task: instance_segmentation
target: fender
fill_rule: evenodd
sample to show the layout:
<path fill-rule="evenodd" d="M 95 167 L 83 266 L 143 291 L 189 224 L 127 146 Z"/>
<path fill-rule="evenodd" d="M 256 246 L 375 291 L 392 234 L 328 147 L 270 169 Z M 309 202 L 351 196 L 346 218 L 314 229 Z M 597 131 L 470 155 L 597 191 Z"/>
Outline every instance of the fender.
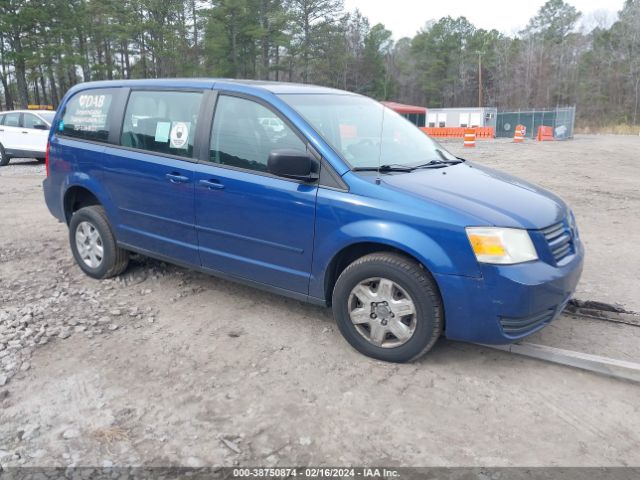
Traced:
<path fill-rule="evenodd" d="M 60 200 L 60 205 L 64 206 L 64 200 L 70 188 L 77 187 L 81 187 L 91 192 L 98 200 L 104 208 L 110 223 L 114 227 L 120 223 L 118 211 L 109 194 L 100 181 L 100 180 L 83 172 L 75 171 L 64 178 L 64 183 L 61 189 Z"/>
<path fill-rule="evenodd" d="M 377 243 L 392 247 L 415 258 L 433 274 L 454 274 L 458 275 L 462 272 L 471 277 L 480 277 L 480 272 L 475 261 L 470 257 L 468 262 L 461 261 L 459 254 L 455 259 L 437 242 L 426 233 L 404 224 L 391 221 L 382 221 L 378 219 L 368 219 L 349 223 L 323 237 L 321 241 L 316 241 L 309 290 L 310 297 L 325 298 L 325 282 L 328 268 L 334 258 L 347 248 L 360 243 Z M 457 248 L 452 238 L 453 249 Z"/>

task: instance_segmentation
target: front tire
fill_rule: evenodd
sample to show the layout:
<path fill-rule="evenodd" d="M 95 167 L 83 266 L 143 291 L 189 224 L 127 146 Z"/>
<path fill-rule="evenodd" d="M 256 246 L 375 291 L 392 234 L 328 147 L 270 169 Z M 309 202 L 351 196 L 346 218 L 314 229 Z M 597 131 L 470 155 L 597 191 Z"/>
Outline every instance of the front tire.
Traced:
<path fill-rule="evenodd" d="M 98 279 L 104 279 L 119 275 L 126 269 L 129 260 L 127 251 L 119 248 L 103 207 L 95 205 L 82 208 L 73 213 L 69 226 L 69 237 L 71 249 L 74 257 L 81 269 L 89 276 Z"/>
<path fill-rule="evenodd" d="M 4 148 L 1 143 L 0 146 L 0 166 L 5 166 L 9 163 L 10 159 L 10 158 L 6 153 L 6 152 Z"/>
<path fill-rule="evenodd" d="M 364 256 L 351 264 L 340 275 L 334 288 L 332 301 L 334 317 L 343 336 L 357 350 L 365 355 L 384 361 L 403 363 L 417 359 L 429 351 L 441 335 L 443 328 L 443 310 L 437 286 L 429 273 L 411 258 L 395 253 L 381 252 Z"/>

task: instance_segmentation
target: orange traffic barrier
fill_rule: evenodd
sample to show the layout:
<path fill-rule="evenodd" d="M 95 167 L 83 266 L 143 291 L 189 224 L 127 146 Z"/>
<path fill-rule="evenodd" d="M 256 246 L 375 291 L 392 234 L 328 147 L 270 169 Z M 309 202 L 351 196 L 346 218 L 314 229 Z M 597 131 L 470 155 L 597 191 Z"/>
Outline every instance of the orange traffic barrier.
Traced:
<path fill-rule="evenodd" d="M 516 143 L 521 143 L 523 142 L 526 129 L 523 125 L 518 125 L 515 127 L 515 131 L 513 141 Z"/>
<path fill-rule="evenodd" d="M 421 127 L 420 129 L 429 136 L 443 138 L 464 138 L 466 128 L 462 127 Z M 493 127 L 475 127 L 476 138 L 495 138 L 495 133 Z"/>
<path fill-rule="evenodd" d="M 540 141 L 553 141 L 554 139 L 553 131 L 553 127 L 547 126 L 539 126 L 537 136 L 537 140 Z"/>
<path fill-rule="evenodd" d="M 463 146 L 466 147 L 475 147 L 476 137 L 476 129 L 474 128 L 467 128 L 465 129 L 464 130 L 464 137 Z"/>

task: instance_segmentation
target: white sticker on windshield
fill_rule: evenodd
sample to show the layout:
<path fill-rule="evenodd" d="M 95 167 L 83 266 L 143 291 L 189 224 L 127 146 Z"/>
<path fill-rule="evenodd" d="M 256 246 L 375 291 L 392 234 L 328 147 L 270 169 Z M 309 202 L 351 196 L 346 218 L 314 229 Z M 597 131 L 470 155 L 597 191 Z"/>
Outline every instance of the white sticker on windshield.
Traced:
<path fill-rule="evenodd" d="M 170 135 L 170 148 L 182 149 L 186 149 L 188 146 L 188 142 L 190 122 L 173 122 L 173 124 Z"/>

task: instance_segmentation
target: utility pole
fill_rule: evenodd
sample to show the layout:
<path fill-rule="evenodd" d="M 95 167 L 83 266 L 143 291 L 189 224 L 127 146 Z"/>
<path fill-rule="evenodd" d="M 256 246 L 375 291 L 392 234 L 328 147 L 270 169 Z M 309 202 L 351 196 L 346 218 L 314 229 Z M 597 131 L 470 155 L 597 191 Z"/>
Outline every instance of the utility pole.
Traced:
<path fill-rule="evenodd" d="M 478 90 L 478 107 L 482 107 L 482 64 L 481 60 L 482 54 L 481 52 L 477 52 L 478 54 L 478 83 L 479 81 Z"/>

